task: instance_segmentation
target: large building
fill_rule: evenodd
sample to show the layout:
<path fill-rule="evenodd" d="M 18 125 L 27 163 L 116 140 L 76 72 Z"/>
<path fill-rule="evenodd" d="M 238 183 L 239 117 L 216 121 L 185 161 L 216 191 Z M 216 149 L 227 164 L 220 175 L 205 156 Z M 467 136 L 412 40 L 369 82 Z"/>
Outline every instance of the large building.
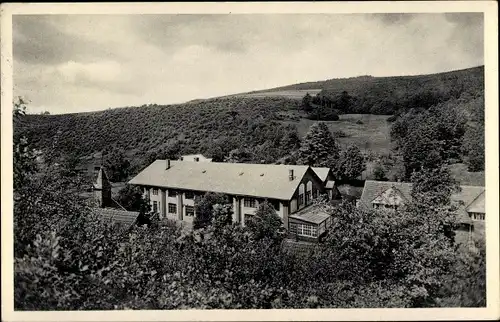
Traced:
<path fill-rule="evenodd" d="M 320 194 L 332 196 L 336 198 L 340 196 L 329 170 L 320 168 L 320 177 L 315 169 L 308 166 L 300 165 L 281 165 L 203 162 L 173 161 L 169 160 L 156 160 L 128 183 L 142 187 L 145 197 L 149 199 L 153 210 L 159 213 L 161 217 L 188 223 L 192 223 L 195 213 L 194 200 L 196 196 L 202 196 L 207 192 L 222 193 L 228 195 L 233 205 L 233 221 L 245 225 L 245 221 L 254 215 L 260 203 L 266 200 L 273 205 L 277 213 L 283 221 L 286 228 L 299 236 L 317 240 L 327 227 L 328 216 L 324 215 L 311 216 L 305 209 L 312 204 L 314 199 L 318 198 Z"/>

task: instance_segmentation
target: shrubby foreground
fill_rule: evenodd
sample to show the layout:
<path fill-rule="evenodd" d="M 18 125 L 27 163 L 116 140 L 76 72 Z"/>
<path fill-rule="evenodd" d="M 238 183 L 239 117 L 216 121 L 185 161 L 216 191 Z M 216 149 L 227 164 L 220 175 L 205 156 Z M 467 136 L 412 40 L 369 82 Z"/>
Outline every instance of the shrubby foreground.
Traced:
<path fill-rule="evenodd" d="M 70 176 L 60 167 L 47 166 L 37 170 L 31 150 L 21 143 L 16 146 L 15 205 L 14 213 L 15 229 L 15 310 L 153 309 L 221 308 L 226 309 L 249 308 L 301 308 L 485 306 L 485 244 L 478 240 L 478 253 L 456 246 L 449 228 L 454 225 L 452 208 L 440 205 L 421 197 L 419 205 L 412 205 L 396 214 L 360 211 L 351 204 L 345 203 L 335 208 L 324 205 L 333 215 L 334 223 L 329 236 L 309 254 L 298 255 L 282 249 L 284 234 L 274 210 L 264 203 L 252 224 L 242 227 L 231 222 L 232 212 L 230 205 L 214 205 L 211 223 L 193 232 L 184 232 L 172 223 L 155 221 L 148 227 L 136 227 L 131 230 L 124 230 L 100 219 L 92 208 L 76 194 L 79 185 L 78 176 Z"/>

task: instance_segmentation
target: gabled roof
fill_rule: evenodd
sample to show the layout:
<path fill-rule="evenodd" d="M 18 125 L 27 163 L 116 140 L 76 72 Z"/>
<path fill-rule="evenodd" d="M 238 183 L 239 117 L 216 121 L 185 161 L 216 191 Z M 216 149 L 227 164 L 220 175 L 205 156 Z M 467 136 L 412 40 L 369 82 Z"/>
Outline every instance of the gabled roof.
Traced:
<path fill-rule="evenodd" d="M 138 219 L 139 213 L 140 212 L 126 211 L 118 209 L 108 208 L 97 208 L 99 213 L 103 219 L 112 221 L 116 223 L 124 225 L 129 227 L 135 224 Z"/>
<path fill-rule="evenodd" d="M 327 179 L 329 174 L 331 170 L 330 168 L 326 167 L 312 167 L 312 168 L 317 175 L 321 180 L 323 183 Z"/>
<path fill-rule="evenodd" d="M 459 203 L 458 210 L 459 220 L 463 222 L 471 222 L 467 212 L 484 212 L 484 194 L 485 188 L 478 186 L 464 186 L 460 186 L 460 191 L 452 194 L 451 201 Z M 377 181 L 367 180 L 364 187 L 363 192 L 358 204 L 360 208 L 368 209 L 372 209 L 372 203 L 377 197 L 381 196 L 386 192 L 391 190 L 399 192 L 402 197 L 408 200 L 411 200 L 411 194 L 412 184 L 410 183 Z"/>
<path fill-rule="evenodd" d="M 484 213 L 485 213 L 485 191 L 482 191 L 479 196 L 474 199 L 472 203 L 466 208 L 467 212 Z"/>
<path fill-rule="evenodd" d="M 372 203 L 375 203 L 395 206 L 399 206 L 403 204 L 408 201 L 408 199 L 397 187 L 393 186 L 391 187 L 380 194 L 374 199 L 373 198 Z"/>
<path fill-rule="evenodd" d="M 411 200 L 411 183 L 395 182 L 380 181 L 366 180 L 361 197 L 359 201 L 359 206 L 368 209 L 372 209 L 372 201 L 385 192 L 392 188 L 393 190 L 398 192 L 403 198 L 407 200 Z"/>
<path fill-rule="evenodd" d="M 199 191 L 204 191 L 283 200 L 290 200 L 304 175 L 310 168 L 304 165 L 282 165 L 206 162 L 194 162 L 170 161 L 170 168 L 166 170 L 166 160 L 156 160 L 131 180 L 129 184 L 161 187 Z M 294 170 L 294 180 L 289 180 L 289 170 Z"/>

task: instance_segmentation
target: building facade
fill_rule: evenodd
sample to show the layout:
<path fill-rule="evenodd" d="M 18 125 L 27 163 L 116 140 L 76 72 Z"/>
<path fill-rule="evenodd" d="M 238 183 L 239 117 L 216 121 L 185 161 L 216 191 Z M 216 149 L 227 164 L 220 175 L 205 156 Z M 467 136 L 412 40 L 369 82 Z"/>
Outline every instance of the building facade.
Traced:
<path fill-rule="evenodd" d="M 253 216 L 261 203 L 266 201 L 273 205 L 278 215 L 282 220 L 286 228 L 290 231 L 289 220 L 290 216 L 295 214 L 295 218 L 299 218 L 297 214 L 312 205 L 314 200 L 322 195 L 326 197 L 328 190 L 324 182 L 311 167 L 300 165 L 277 165 L 229 163 L 194 162 L 163 160 L 156 160 L 128 183 L 140 186 L 151 205 L 153 211 L 157 212 L 161 217 L 192 224 L 195 214 L 195 198 L 204 196 L 206 192 L 221 193 L 228 196 L 233 206 L 233 221 L 244 225 Z M 310 222 L 305 218 L 299 231 L 296 225 L 292 225 L 292 229 L 301 235 L 316 240 L 323 231 L 317 227 L 325 223 Z M 339 191 L 335 188 L 330 191 Z"/>

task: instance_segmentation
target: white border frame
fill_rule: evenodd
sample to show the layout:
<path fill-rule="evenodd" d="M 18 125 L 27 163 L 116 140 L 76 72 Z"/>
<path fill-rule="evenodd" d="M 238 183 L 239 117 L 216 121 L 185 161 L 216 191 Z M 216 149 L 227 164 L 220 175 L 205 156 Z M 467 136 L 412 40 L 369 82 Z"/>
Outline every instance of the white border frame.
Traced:
<path fill-rule="evenodd" d="M 110 3 L 1 4 L 1 98 L 2 160 L 1 164 L 2 182 L 1 188 L 2 263 L 2 319 L 8 321 L 160 321 L 166 320 L 173 321 L 190 320 L 225 321 L 265 320 L 269 321 L 332 320 L 427 320 L 461 320 L 500 319 L 499 286 L 499 248 L 498 155 L 498 30 L 497 1 L 403 1 L 398 2 L 290 2 L 285 4 L 280 2 L 228 3 L 217 2 L 205 3 Z M 444 12 L 483 12 L 484 16 L 486 131 L 486 206 L 490 215 L 486 217 L 487 255 L 487 308 L 401 309 L 311 309 L 289 310 L 238 310 L 114 311 L 89 311 L 27 312 L 13 311 L 13 231 L 12 164 L 12 116 L 11 109 L 13 99 L 12 62 L 12 14 L 122 14 L 225 13 L 239 14 L 244 13 L 389 13 L 392 12 L 416 12 L 421 13 Z"/>

